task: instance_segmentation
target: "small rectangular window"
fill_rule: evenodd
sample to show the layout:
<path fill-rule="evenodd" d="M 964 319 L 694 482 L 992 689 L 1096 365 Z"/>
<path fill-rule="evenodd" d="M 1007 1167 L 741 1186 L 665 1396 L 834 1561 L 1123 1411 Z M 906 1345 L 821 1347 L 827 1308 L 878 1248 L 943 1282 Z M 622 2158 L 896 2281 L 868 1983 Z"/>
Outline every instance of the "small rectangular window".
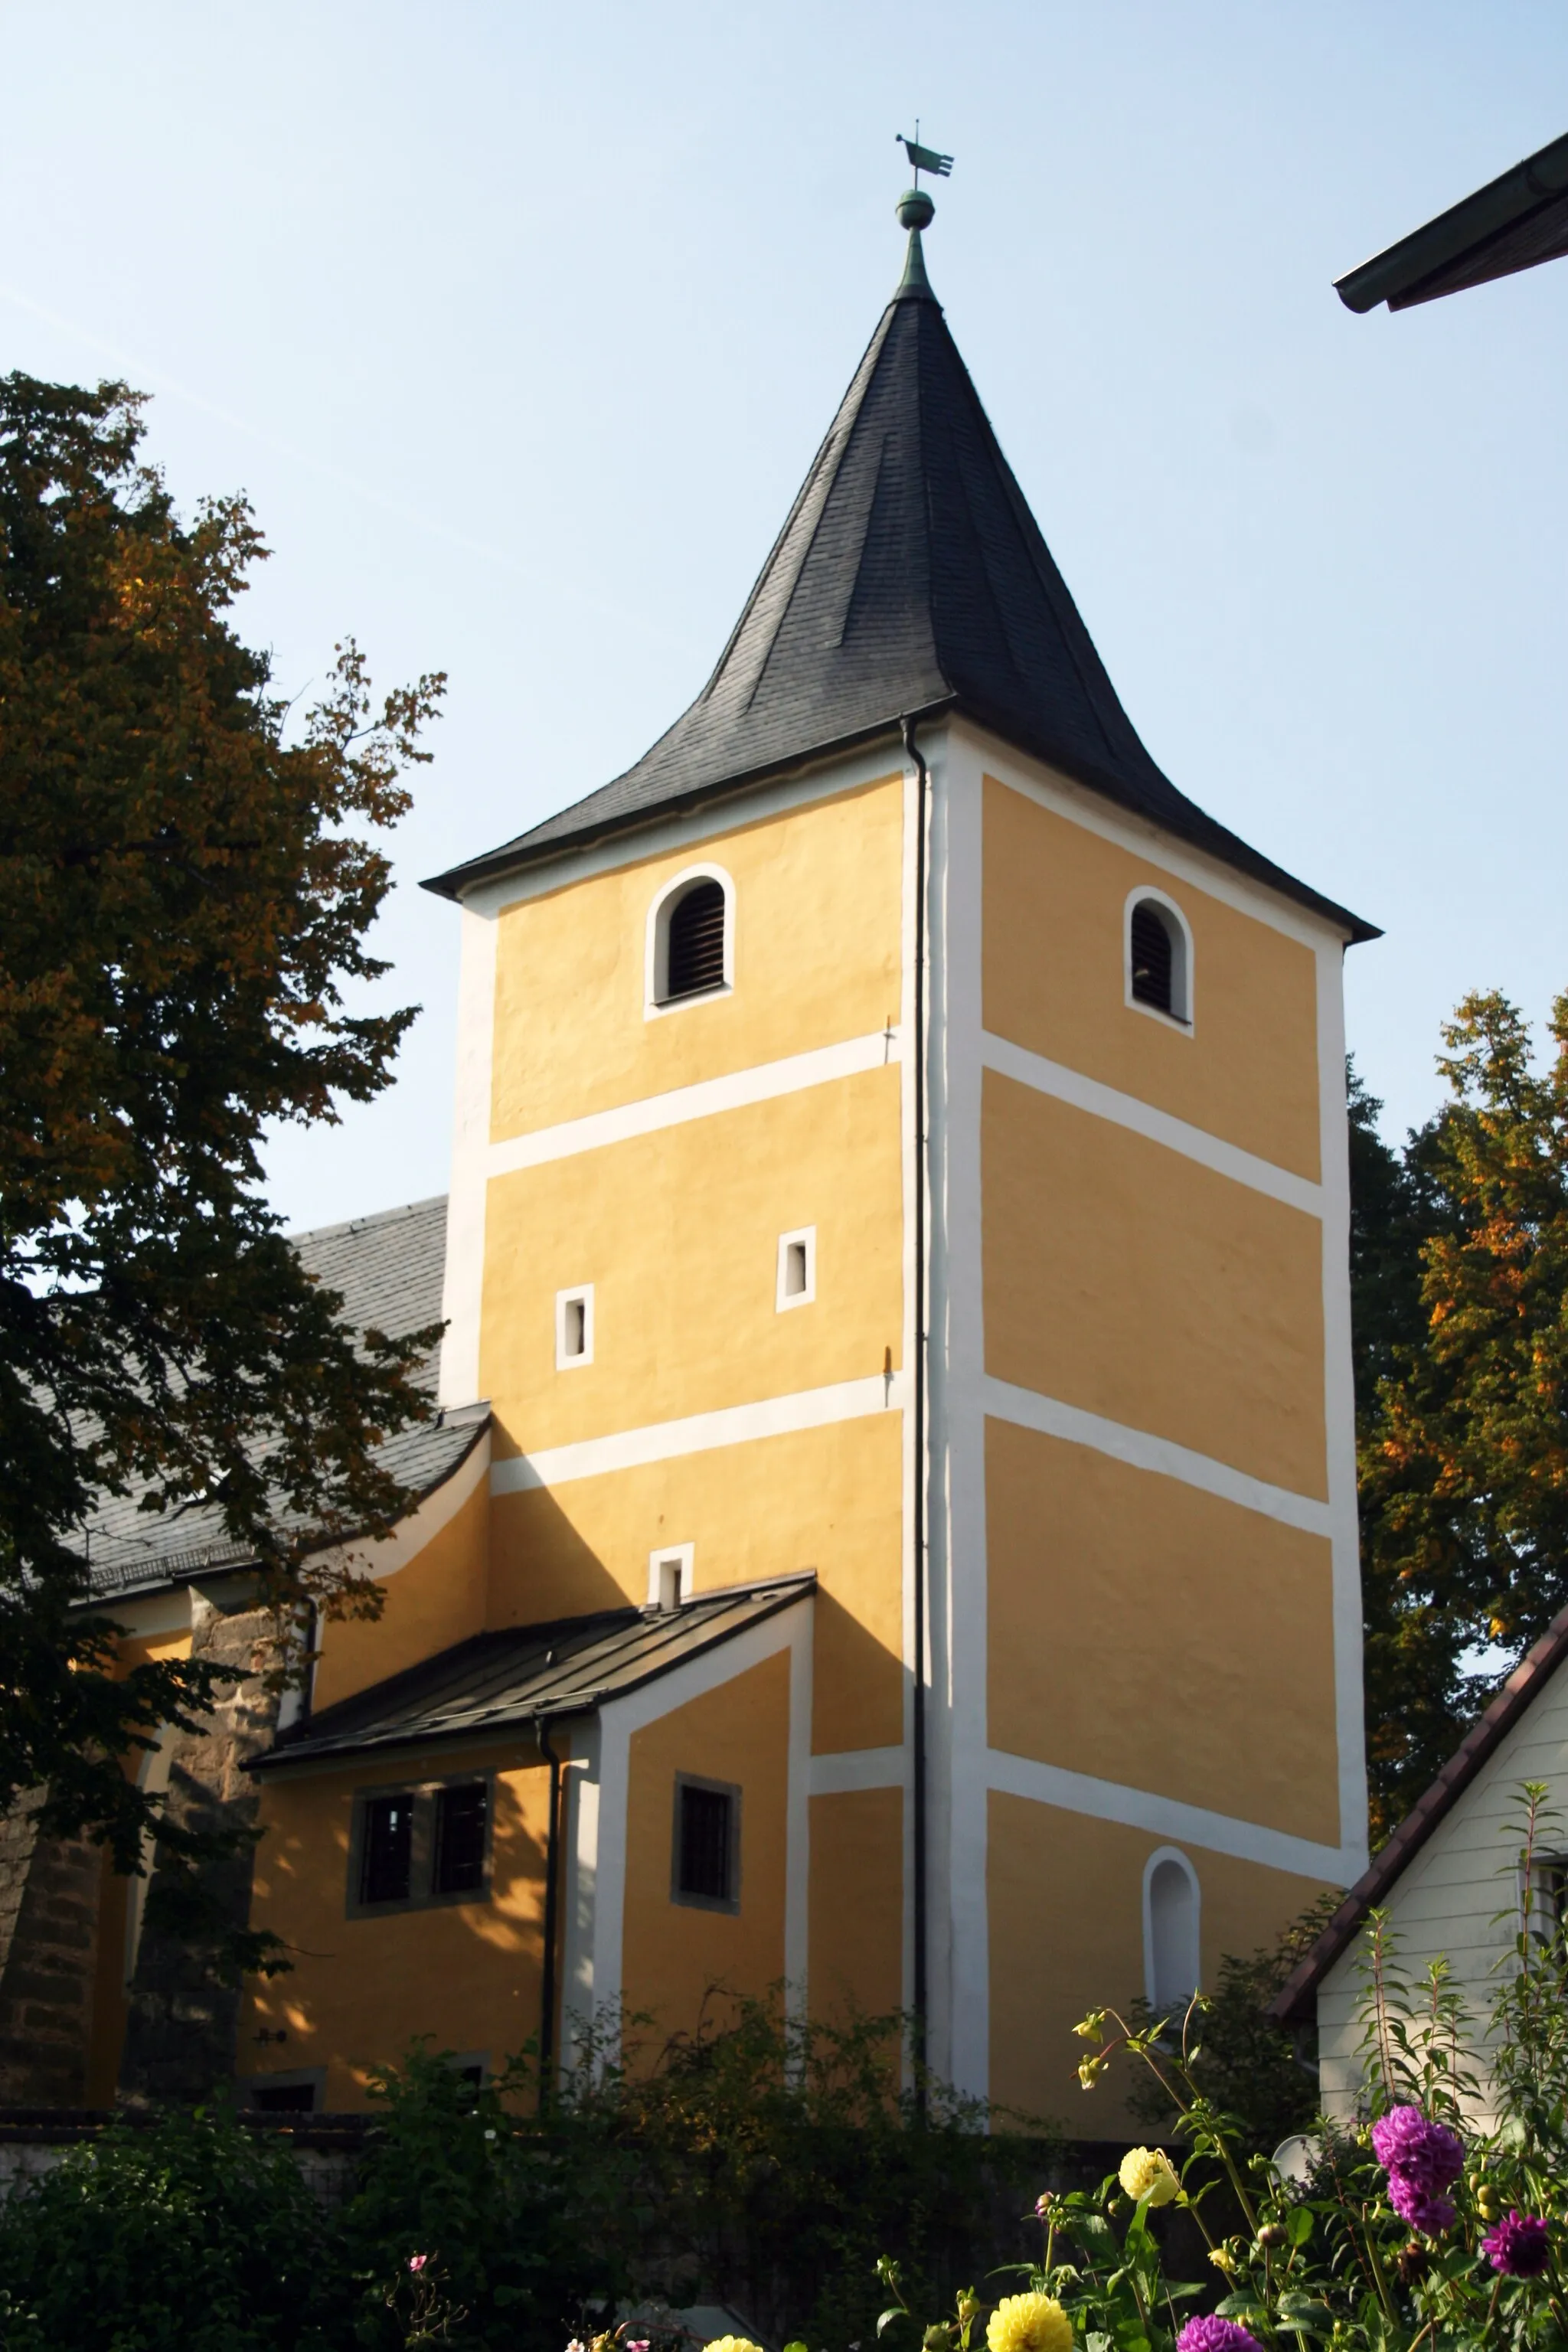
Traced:
<path fill-rule="evenodd" d="M 592 1362 L 594 1352 L 594 1286 L 584 1285 L 559 1291 L 556 1295 L 556 1369 L 565 1369 Z"/>
<path fill-rule="evenodd" d="M 725 1785 L 679 1776 L 677 1780 L 676 1849 L 673 1893 L 677 1900 L 730 1911 L 738 1910 L 739 1790 Z"/>
<path fill-rule="evenodd" d="M 411 1792 L 370 1799 L 363 1807 L 362 1836 L 361 1901 L 364 1906 L 408 1901 L 411 1890 L 414 1798 Z"/>
<path fill-rule="evenodd" d="M 778 1248 L 776 1306 L 779 1311 L 813 1302 L 815 1296 L 816 1230 L 813 1226 L 780 1235 Z"/>
<path fill-rule="evenodd" d="M 484 1885 L 489 1793 L 485 1781 L 444 1787 L 437 1792 L 434 1891 L 438 1895 L 455 1895 L 480 1891 Z"/>

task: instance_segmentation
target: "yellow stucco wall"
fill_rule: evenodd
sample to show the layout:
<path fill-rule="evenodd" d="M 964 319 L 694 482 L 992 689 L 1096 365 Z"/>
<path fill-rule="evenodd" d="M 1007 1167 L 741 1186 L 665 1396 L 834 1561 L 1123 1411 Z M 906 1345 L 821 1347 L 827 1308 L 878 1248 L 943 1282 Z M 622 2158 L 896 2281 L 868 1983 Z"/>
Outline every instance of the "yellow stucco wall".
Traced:
<path fill-rule="evenodd" d="M 1340 1837 L 1330 1543 L 1183 1483 L 1014 1425 L 992 1420 L 986 1425 L 986 1499 L 989 1575 L 988 1734 L 993 1747 L 1333 1845 Z"/>
<path fill-rule="evenodd" d="M 647 1601 L 648 1553 L 660 1546 L 691 1542 L 698 1591 L 816 1568 L 814 1744 L 818 1751 L 895 1745 L 902 1735 L 902 1415 L 897 1408 L 812 1430 L 785 1433 L 493 1498 L 490 1623 L 499 1626 Z"/>
<path fill-rule="evenodd" d="M 719 835 L 690 849 L 637 861 L 509 908 L 499 917 L 492 1132 L 500 1139 L 878 1029 L 899 1013 L 903 782 L 899 776 Z M 731 876 L 737 893 L 733 992 L 649 1021 L 644 1016 L 647 910 L 666 883 L 690 864 L 720 865 Z"/>
<path fill-rule="evenodd" d="M 379 1618 L 330 1620 L 322 1628 L 311 1703 L 318 1712 L 483 1630 L 488 1591 L 489 1502 L 487 1479 L 481 1477 L 474 1491 L 414 1557 L 383 1580 L 384 1603 Z M 373 1555 L 367 1564 L 372 1574 L 377 1573 Z"/>
<path fill-rule="evenodd" d="M 1321 1172 L 1315 957 L 1308 948 L 1163 869 L 1151 857 L 1127 851 L 988 776 L 984 798 L 984 1018 L 990 1031 L 1133 1096 L 1310 1179 Z M 1194 940 L 1194 1025 L 1186 1036 L 1124 1003 L 1123 913 L 1129 891 L 1146 882 L 1165 892 L 1185 913 Z"/>
<path fill-rule="evenodd" d="M 994 1376 L 1190 1447 L 1259 1478 L 1316 1498 L 1326 1497 L 1321 1228 L 1317 1219 L 1133 1132 L 989 1071 L 984 1076 L 983 1118 L 985 1366 Z"/>
<path fill-rule="evenodd" d="M 882 1371 L 888 1348 L 899 1365 L 902 1320 L 899 1069 L 894 1066 L 492 1180 L 489 1189 L 480 1388 L 495 1403 L 497 1455 L 547 1447 Z M 594 1283 L 594 1360 L 557 1370 L 554 1299 L 559 1288 Z M 805 1225 L 816 1228 L 816 1298 L 781 1312 L 775 1304 L 779 1235 Z"/>
<path fill-rule="evenodd" d="M 631 1738 L 624 1915 L 623 2001 L 627 2011 L 647 2011 L 656 2021 L 654 2046 L 669 2032 L 693 2030 L 711 1985 L 762 1995 L 784 1976 L 790 1656 L 783 1651 L 635 1733 Z M 675 1902 L 671 1893 L 676 1773 L 736 1783 L 742 1790 L 739 1912 L 729 1914 Z"/>
<path fill-rule="evenodd" d="M 290 1974 L 249 1981 L 240 2010 L 237 2069 L 242 2075 L 321 2066 L 328 2070 L 322 2106 L 342 2109 L 363 2105 L 370 2070 L 401 2056 L 415 2035 L 432 2033 L 437 2047 L 486 2052 L 495 2066 L 537 2033 L 540 2022 L 543 1865 L 548 1823 L 548 1772 L 530 1741 L 418 1754 L 346 1769 L 268 1777 L 264 1782 L 251 1924 L 281 1936 L 294 1966 Z M 496 1773 L 490 1898 L 356 1918 L 348 1916 L 348 1876 L 353 1793 L 357 1788 L 391 1789 L 493 1768 Z M 258 2043 L 257 2035 L 283 2028 L 283 2043 Z"/>
<path fill-rule="evenodd" d="M 1072 2036 L 1072 2027 L 1092 2006 L 1121 2006 L 1142 1992 L 1142 1873 L 1149 1855 L 1166 1841 L 1124 1826 L 993 1791 L 989 1801 L 990 2021 L 993 2099 L 1050 2119 L 1069 2135 L 1089 2137 L 1148 2135 L 1123 2105 L 1129 2078 L 1119 2063 L 1092 2093 L 1082 2092 L 1075 2073 L 1085 2046 Z M 1214 1983 L 1223 1953 L 1247 1954 L 1268 1944 L 1322 1891 L 1321 1883 L 1194 1847 L 1184 1848 L 1200 1885 L 1201 1961 L 1205 1982 Z"/>
<path fill-rule="evenodd" d="M 852 2015 L 882 2016 L 902 2008 L 903 1792 L 899 1787 L 823 1794 L 810 1799 L 808 1983 L 813 2015 L 843 2022 Z"/>

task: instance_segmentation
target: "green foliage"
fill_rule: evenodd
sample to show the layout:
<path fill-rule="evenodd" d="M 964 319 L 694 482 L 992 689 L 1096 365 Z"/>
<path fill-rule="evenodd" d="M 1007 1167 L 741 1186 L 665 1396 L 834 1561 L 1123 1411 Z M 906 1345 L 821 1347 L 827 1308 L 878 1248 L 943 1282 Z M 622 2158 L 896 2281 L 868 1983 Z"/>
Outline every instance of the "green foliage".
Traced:
<path fill-rule="evenodd" d="M 1485 2018 L 1471 2017 L 1440 1961 L 1414 1985 L 1405 1979 L 1385 1920 L 1374 1916 L 1365 1948 L 1363 2028 L 1365 2108 L 1347 2127 L 1318 2123 L 1315 2158 L 1304 2182 L 1284 2179 L 1205 2086 L 1204 2044 L 1211 2007 L 1195 1996 L 1173 2050 L 1163 2021 L 1133 2025 L 1109 2010 L 1092 2012 L 1076 2030 L 1089 2048 L 1079 2075 L 1090 2088 L 1125 2054 L 1156 2077 L 1182 2159 L 1178 2180 L 1138 2150 L 1096 2189 L 1041 2199 L 1044 2242 L 1037 2262 L 1016 2269 L 1040 2303 L 1005 2336 L 1009 2352 L 1062 2352 L 1080 2339 L 1087 2352 L 1171 2352 L 1197 2312 L 1247 2331 L 1233 2351 L 1292 2343 L 1346 2352 L 1556 2351 L 1568 2343 L 1568 1964 L 1562 1927 L 1518 1903 L 1538 1853 L 1558 1844 L 1537 1787 L 1523 1789 L 1519 1842 L 1500 1873 L 1510 1934 Z M 1394 2107 L 1410 2108 L 1454 2133 L 1453 2168 L 1431 2183 L 1417 2222 L 1400 2217 L 1369 2126 Z M 1510 2212 L 1542 2224 L 1545 2249 L 1535 2276 L 1494 2263 L 1492 2231 Z M 1197 2229 L 1200 2257 L 1182 2264 L 1151 2217 L 1163 2205 Z M 948 2352 L 963 2340 L 963 2304 L 920 2339 Z M 921 2320 L 901 2299 L 891 2315 L 911 2352 Z M 1496 2124 L 1476 2124 L 1495 2106 Z"/>
<path fill-rule="evenodd" d="M 1494 991 L 1468 996 L 1443 1032 L 1448 1051 L 1438 1062 L 1452 1098 L 1397 1156 L 1377 1139 L 1370 1098 L 1352 1093 L 1352 1241 L 1369 1748 L 1375 1827 L 1385 1835 L 1445 1762 L 1491 1689 L 1497 1666 L 1510 1666 L 1568 1601 L 1568 997 L 1557 1000 L 1549 1025 L 1555 1054 L 1543 1072 L 1534 1068 L 1531 1034 L 1519 1011 Z"/>
<path fill-rule="evenodd" d="M 166 2114 L 151 2128 L 113 2127 L 92 2146 L 69 2152 L 55 2170 L 0 2208 L 0 2304 L 6 2352 L 338 2352 L 353 2319 L 353 2289 L 327 2220 L 285 2147 L 244 2131 L 226 2105 Z"/>
<path fill-rule="evenodd" d="M 604 2042 L 563 2086 L 550 2126 L 573 2179 L 574 2208 L 589 2213 L 617 2290 L 680 2305 L 716 2300 L 731 2304 L 773 2341 L 796 2332 L 815 2342 L 870 2339 L 879 2306 L 876 2258 L 891 2248 L 922 2294 L 945 2294 L 992 2233 L 998 2200 L 1005 2211 L 1047 2156 L 1047 2142 L 984 2130 L 988 2110 L 927 2079 L 920 2095 L 903 2080 L 908 2021 L 898 2015 L 826 2021 L 788 2017 L 779 1997 L 759 2000 L 711 1993 L 696 2032 L 655 2042 L 642 2019 Z"/>
<path fill-rule="evenodd" d="M 570 2335 L 610 2345 L 616 2308 L 729 2303 L 773 2342 L 795 2315 L 813 2345 L 871 2342 L 885 2297 L 878 2252 L 890 2248 L 915 2296 L 943 2299 L 1055 2152 L 1046 2141 L 984 2133 L 985 2111 L 928 2083 L 919 2102 L 900 2079 L 907 2020 L 895 2016 L 826 2025 L 787 2019 L 781 2001 L 712 1996 L 696 2033 L 657 2042 L 639 2020 L 624 2038 L 605 2033 L 543 2104 L 536 2061 L 526 2053 L 481 2090 L 423 2044 L 375 2083 L 376 2121 L 348 2197 L 334 2211 L 316 2205 L 282 2145 L 245 2129 L 226 2107 L 166 2115 L 150 2128 L 116 2127 L 0 2210 L 0 2309 L 8 2352 L 376 2352 L 436 2342 L 459 2352 L 560 2352 Z M 619 2330 L 676 2351 L 680 2337 L 666 2315 Z"/>
<path fill-rule="evenodd" d="M 442 685 L 428 677 L 373 709 L 362 657 L 347 644 L 317 708 L 296 720 L 227 617 L 264 546 L 242 499 L 213 500 L 182 524 L 159 476 L 140 458 L 140 398 L 117 383 L 85 391 L 15 374 L 0 380 L 0 1808 L 23 1790 L 47 1789 L 46 1832 L 94 1834 L 132 1872 L 159 1807 L 120 1761 L 211 1697 L 213 1674 L 198 1663 L 153 1662 L 114 1677 L 112 1628 L 74 1614 L 84 1595 L 81 1530 L 96 1501 L 141 1485 L 160 1512 L 213 1495 L 235 1545 L 258 1561 L 287 1640 L 309 1604 L 374 1609 L 374 1591 L 334 1564 L 323 1543 L 390 1525 L 410 1500 L 374 1458 L 379 1439 L 429 1412 L 410 1374 L 432 1334 L 395 1341 L 343 1328 L 339 1297 L 308 1280 L 260 1193 L 260 1140 L 269 1121 L 331 1119 L 336 1097 L 369 1098 L 384 1085 L 411 1013 L 349 1013 L 342 994 L 384 971 L 363 942 L 391 879 L 385 856 L 355 831 L 388 827 L 407 803 L 399 782 Z M 161 1868 L 176 1870 L 213 1846 L 164 1813 Z"/>
<path fill-rule="evenodd" d="M 1337 1907 L 1337 1896 L 1327 1893 L 1300 1914 L 1273 1946 L 1258 1949 L 1248 1958 L 1223 1955 L 1215 1989 L 1206 1998 L 1201 2046 L 1189 2063 L 1193 2077 L 1212 2105 L 1235 2117 L 1247 2150 L 1269 2155 L 1288 2136 L 1306 2130 L 1318 2112 L 1317 2066 L 1298 2055 L 1294 2033 L 1273 2025 L 1265 2012 Z M 1140 2066 L 1128 2104 L 1135 2115 L 1161 2131 L 1174 2127 L 1180 2113 L 1157 2073 Z M 1162 2023 L 1141 2000 L 1130 2008 L 1130 2021 L 1141 2031 Z"/>
<path fill-rule="evenodd" d="M 568 2322 L 586 2301 L 621 2287 L 615 2257 L 605 2251 L 598 2227 L 605 2184 L 558 2135 L 541 2134 L 494 2085 L 479 2089 L 423 2044 L 374 2084 L 381 2119 L 338 2225 L 344 2255 L 363 2292 L 353 2341 L 378 2351 L 420 2338 L 439 2321 L 448 2333 L 430 2340 L 497 2347 L 538 2344 L 558 2352 Z M 512 2089 L 528 2075 L 525 2064 L 502 2079 Z"/>

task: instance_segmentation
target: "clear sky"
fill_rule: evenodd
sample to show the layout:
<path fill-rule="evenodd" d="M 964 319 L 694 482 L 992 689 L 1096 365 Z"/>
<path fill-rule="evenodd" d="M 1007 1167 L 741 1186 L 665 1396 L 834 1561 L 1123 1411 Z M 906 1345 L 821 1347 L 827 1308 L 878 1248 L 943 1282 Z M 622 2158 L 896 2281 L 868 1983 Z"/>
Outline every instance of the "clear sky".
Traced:
<path fill-rule="evenodd" d="M 932 278 L 994 425 L 1136 726 L 1174 782 L 1272 857 L 1385 929 L 1348 960 L 1351 1043 L 1395 1131 L 1434 1106 L 1438 1023 L 1468 987 L 1501 985 L 1539 1022 L 1567 977 L 1563 551 L 1568 517 L 1568 262 L 1405 314 L 1352 318 L 1330 280 L 1568 127 L 1568 11 L 1542 0 L 815 0 L 528 5 L 528 0 L 267 0 L 266 6 L 0 3 L 9 103 L 0 164 L 0 365 L 78 381 L 121 372 L 154 395 L 150 442 L 180 499 L 243 487 L 276 550 L 239 617 L 288 692 L 308 696 L 351 630 L 383 681 L 444 667 L 450 699 L 395 850 L 400 885 L 382 926 L 386 1001 L 423 1003 L 393 1091 L 333 1130 L 285 1133 L 271 1157 L 272 1195 L 292 1223 L 322 1223 L 442 1190 L 447 1175 L 457 913 L 415 886 L 616 775 L 686 706 L 715 658 L 899 272 L 902 129 L 956 154 L 926 248 Z"/>

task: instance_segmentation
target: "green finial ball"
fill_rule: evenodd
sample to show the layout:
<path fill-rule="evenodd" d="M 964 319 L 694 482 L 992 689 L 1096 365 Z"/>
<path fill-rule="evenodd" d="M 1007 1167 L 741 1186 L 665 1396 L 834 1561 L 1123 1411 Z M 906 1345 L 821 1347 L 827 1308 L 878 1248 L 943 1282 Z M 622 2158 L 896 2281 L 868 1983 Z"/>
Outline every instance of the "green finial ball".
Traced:
<path fill-rule="evenodd" d="M 931 196 L 922 190 L 910 190 L 901 196 L 896 207 L 897 217 L 903 227 L 910 230 L 922 230 L 929 226 L 934 215 L 935 206 Z"/>

